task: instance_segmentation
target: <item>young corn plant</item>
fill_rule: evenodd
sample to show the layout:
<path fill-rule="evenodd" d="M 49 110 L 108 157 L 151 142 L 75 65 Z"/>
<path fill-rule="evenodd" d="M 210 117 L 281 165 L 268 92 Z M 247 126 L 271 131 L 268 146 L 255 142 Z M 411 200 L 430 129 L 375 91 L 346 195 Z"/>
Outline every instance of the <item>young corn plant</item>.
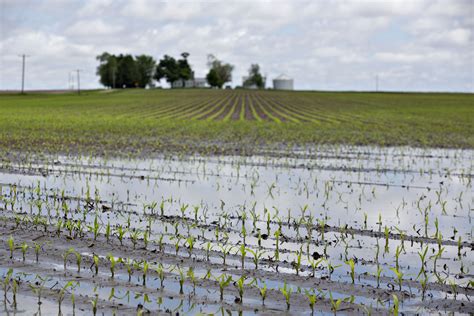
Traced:
<path fill-rule="evenodd" d="M 234 247 L 230 245 L 219 245 L 221 252 L 219 255 L 223 260 L 223 265 L 226 266 L 226 258 L 227 256 Z"/>
<path fill-rule="evenodd" d="M 189 236 L 186 240 L 186 242 L 188 246 L 188 249 L 189 257 L 190 259 L 192 255 L 195 242 L 195 240 L 193 236 Z"/>
<path fill-rule="evenodd" d="M 160 262 L 156 269 L 156 271 L 160 280 L 160 286 L 162 290 L 164 287 L 164 283 L 165 277 L 164 268 L 162 264 Z"/>
<path fill-rule="evenodd" d="M 265 301 L 267 294 L 267 287 L 266 283 L 262 283 L 264 284 L 260 287 L 259 288 L 257 283 L 257 287 L 259 291 L 259 293 L 262 299 L 262 306 L 265 306 Z"/>
<path fill-rule="evenodd" d="M 96 215 L 94 219 L 93 226 L 89 226 L 89 230 L 93 232 L 94 237 L 94 241 L 96 241 L 98 236 L 100 232 L 100 225 L 98 220 L 98 216 Z"/>
<path fill-rule="evenodd" d="M 389 234 L 390 232 L 388 227 L 386 225 L 384 229 L 385 241 L 385 253 L 388 253 L 389 251 Z"/>
<path fill-rule="evenodd" d="M 393 301 L 393 307 L 392 312 L 393 310 L 393 316 L 398 316 L 399 314 L 399 300 L 397 295 L 393 294 L 392 293 Z"/>
<path fill-rule="evenodd" d="M 397 246 L 395 251 L 396 267 L 397 271 L 399 268 L 399 258 L 402 250 L 401 246 Z"/>
<path fill-rule="evenodd" d="M 129 235 L 131 239 L 133 245 L 133 249 L 136 249 L 136 245 L 137 245 L 140 234 L 140 231 L 135 229 L 136 230 L 132 230 L 132 231 Z"/>
<path fill-rule="evenodd" d="M 428 276 L 425 274 L 423 279 L 420 279 L 420 283 L 422 290 L 422 300 L 424 300 L 426 291 L 427 290 L 428 280 Z"/>
<path fill-rule="evenodd" d="M 108 259 L 110 263 L 110 267 L 111 277 L 113 280 L 115 273 L 115 267 L 118 262 L 122 260 L 118 259 L 117 259 L 109 253 L 107 256 L 107 260 Z"/>
<path fill-rule="evenodd" d="M 80 270 L 80 266 L 82 258 L 80 254 L 74 248 L 70 248 L 63 254 L 64 272 L 65 274 L 67 270 L 67 262 L 70 255 L 73 254 L 76 258 L 77 270 L 79 274 Z"/>
<path fill-rule="evenodd" d="M 22 257 L 23 263 L 26 259 L 26 254 L 27 250 L 29 247 L 27 243 L 25 242 L 23 242 L 20 247 L 22 252 Z"/>
<path fill-rule="evenodd" d="M 143 278 L 142 285 L 145 286 L 146 286 L 146 281 L 147 275 L 149 268 L 149 264 L 145 259 L 142 264 Z"/>
<path fill-rule="evenodd" d="M 305 289 L 305 294 L 308 299 L 310 308 L 311 310 L 311 315 L 314 315 L 314 309 L 317 299 L 317 295 L 313 292 L 315 291 L 311 292 Z"/>
<path fill-rule="evenodd" d="M 206 254 L 206 260 L 209 261 L 210 253 L 211 252 L 213 247 L 210 241 L 209 240 L 206 244 L 205 248 Z"/>
<path fill-rule="evenodd" d="M 246 277 L 244 276 L 242 276 L 237 280 L 236 285 L 237 289 L 238 289 L 240 300 L 240 304 L 244 303 L 243 302 L 243 298 L 245 287 L 245 283 Z"/>
<path fill-rule="evenodd" d="M 245 244 L 242 243 L 239 248 L 239 251 L 241 255 L 241 269 L 243 270 L 245 266 L 245 260 L 247 252 L 247 247 L 246 249 Z"/>
<path fill-rule="evenodd" d="M 95 275 L 98 275 L 99 267 L 99 256 L 95 254 L 93 254 L 93 264 L 95 272 Z"/>
<path fill-rule="evenodd" d="M 39 275 L 36 275 L 35 278 L 36 281 L 33 283 L 28 284 L 34 293 L 37 295 L 38 301 L 37 300 L 38 305 L 41 305 L 42 303 L 41 301 L 42 293 L 44 286 L 50 279 L 46 277 L 44 278 Z"/>
<path fill-rule="evenodd" d="M 144 249 L 146 250 L 148 248 L 149 240 L 150 233 L 147 229 L 146 231 L 144 231 L 143 235 Z"/>
<path fill-rule="evenodd" d="M 123 246 L 123 240 L 124 236 L 126 233 L 126 229 L 125 229 L 120 225 L 118 225 L 116 231 L 117 239 L 118 237 L 121 246 Z"/>
<path fill-rule="evenodd" d="M 429 247 L 427 246 L 420 252 L 418 252 L 419 257 L 421 261 L 420 271 L 419 272 L 417 276 L 417 280 L 421 275 L 424 275 L 426 278 L 426 273 L 425 266 L 426 268 L 427 259 L 426 258 Z"/>
<path fill-rule="evenodd" d="M 187 276 L 188 278 L 191 282 L 193 286 L 193 295 L 195 295 L 196 283 L 196 275 L 195 277 L 194 269 L 191 267 L 190 266 L 187 272 Z"/>
<path fill-rule="evenodd" d="M 219 277 L 215 278 L 219 285 L 220 297 L 221 302 L 223 300 L 224 290 L 231 282 L 232 280 L 232 276 L 227 275 L 224 273 L 225 274 L 221 274 Z"/>
<path fill-rule="evenodd" d="M 275 238 L 275 253 L 274 257 L 276 261 L 279 261 L 279 238 L 281 234 L 281 229 L 277 229 L 274 234 Z"/>
<path fill-rule="evenodd" d="M 181 235 L 176 235 L 176 237 L 172 237 L 170 238 L 175 239 L 175 244 L 174 242 L 175 250 L 175 255 L 178 256 L 180 246 L 180 242 L 182 238 Z"/>
<path fill-rule="evenodd" d="M 264 251 L 255 250 L 255 251 L 251 249 L 247 249 L 247 251 L 251 253 L 253 257 L 253 261 L 255 265 L 255 270 L 259 269 L 258 268 L 258 265 L 261 258 L 265 253 Z"/>
<path fill-rule="evenodd" d="M 337 311 L 338 311 L 343 300 L 341 298 L 336 300 L 334 299 L 333 298 L 331 291 L 329 291 L 330 299 L 331 309 L 333 312 L 335 316 L 337 315 Z"/>
<path fill-rule="evenodd" d="M 282 293 L 285 299 L 286 305 L 288 311 L 290 308 L 290 302 L 292 290 L 292 288 L 287 286 L 287 284 L 285 280 L 283 287 L 281 287 L 279 288 L 281 293 Z"/>
<path fill-rule="evenodd" d="M 180 292 L 178 293 L 183 294 L 184 294 L 183 287 L 185 280 L 185 276 L 183 271 L 181 267 L 179 266 L 177 266 L 177 269 L 179 274 L 179 278 Z"/>
<path fill-rule="evenodd" d="M 158 239 L 158 244 L 159 252 L 162 253 L 164 252 L 164 241 L 163 243 L 164 236 L 162 233 Z"/>
<path fill-rule="evenodd" d="M 90 300 L 90 302 L 92 306 L 92 312 L 94 316 L 98 315 L 97 314 L 98 300 L 98 294 L 95 294 L 94 297 L 94 299 Z"/>
<path fill-rule="evenodd" d="M 404 275 L 402 271 L 401 271 L 397 268 L 390 268 L 390 270 L 394 272 L 397 278 L 397 282 L 399 286 L 399 287 L 400 292 L 402 287 L 403 277 Z"/>
<path fill-rule="evenodd" d="M 377 288 L 381 287 L 380 286 L 380 280 L 381 274 L 383 270 L 381 266 L 378 263 L 377 268 L 376 276 L 377 282 Z"/>
<path fill-rule="evenodd" d="M 120 261 L 125 267 L 127 271 L 128 277 L 128 282 L 130 282 L 133 274 L 133 269 L 135 266 L 135 262 L 129 258 L 125 259 L 122 258 Z"/>
<path fill-rule="evenodd" d="M 318 267 L 325 259 L 322 257 L 316 260 L 314 260 L 312 256 L 309 256 L 309 262 L 311 266 L 312 270 L 312 275 L 310 276 L 314 277 L 316 276 L 315 272 Z"/>
<path fill-rule="evenodd" d="M 302 247 L 301 245 L 299 252 L 298 250 L 297 255 L 296 262 L 294 262 L 294 266 L 296 273 L 297 277 L 299 274 L 299 270 L 300 272 L 302 258 L 303 250 L 302 252 Z"/>
<path fill-rule="evenodd" d="M 37 264 L 39 261 L 39 254 L 41 250 L 42 246 L 43 245 L 37 242 L 33 242 L 34 243 L 35 259 Z"/>
<path fill-rule="evenodd" d="M 4 301 L 5 305 L 7 301 L 7 294 L 10 287 L 11 279 L 12 281 L 13 269 L 11 268 L 10 267 L 8 271 L 6 274 L 2 283 L 4 297 Z"/>
<path fill-rule="evenodd" d="M 66 292 L 68 288 L 74 288 L 77 284 L 77 282 L 71 281 L 69 281 L 60 289 L 58 297 L 58 301 L 59 313 L 61 316 L 61 306 L 63 301 L 65 297 Z"/>
<path fill-rule="evenodd" d="M 7 242 L 9 247 L 10 253 L 10 259 L 13 259 L 13 253 L 15 248 L 14 239 L 12 235 L 11 234 Z"/>
<path fill-rule="evenodd" d="M 332 265 L 330 261 L 326 260 L 328 268 L 329 279 L 331 279 L 332 273 L 334 272 L 336 268 L 341 267 L 341 265 Z"/>
<path fill-rule="evenodd" d="M 351 259 L 345 262 L 350 268 L 350 272 L 352 283 L 353 285 L 355 282 L 355 264 L 353 259 Z"/>
<path fill-rule="evenodd" d="M 74 254 L 76 258 L 77 272 L 80 273 L 82 257 L 80 253 L 76 251 L 74 251 Z"/>

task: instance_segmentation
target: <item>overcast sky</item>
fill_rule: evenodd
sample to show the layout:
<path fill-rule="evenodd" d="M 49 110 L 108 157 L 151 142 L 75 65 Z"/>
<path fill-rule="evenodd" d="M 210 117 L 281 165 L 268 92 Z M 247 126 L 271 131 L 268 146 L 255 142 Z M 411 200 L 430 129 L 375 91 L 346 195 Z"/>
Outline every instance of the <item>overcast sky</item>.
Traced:
<path fill-rule="evenodd" d="M 474 91 L 474 0 L 378 1 L 280 1 L 202 1 L 110 0 L 0 0 L 1 19 L 0 42 L 0 89 L 19 89 L 21 84 L 21 54 L 28 54 L 26 84 L 26 89 L 64 89 L 68 87 L 69 73 L 74 69 L 81 69 L 81 86 L 85 88 L 100 87 L 95 71 L 98 64 L 94 57 L 105 51 L 112 53 L 149 54 L 158 59 L 165 54 L 176 56 L 185 51 L 191 53 L 189 58 L 197 77 L 204 77 L 207 71 L 206 57 L 210 52 L 225 61 L 235 65 L 233 85 L 238 85 L 252 63 L 258 63 L 269 79 L 284 73 L 294 78 L 296 89 L 333 90 L 375 90 L 375 76 L 378 75 L 380 90 L 423 91 Z"/>

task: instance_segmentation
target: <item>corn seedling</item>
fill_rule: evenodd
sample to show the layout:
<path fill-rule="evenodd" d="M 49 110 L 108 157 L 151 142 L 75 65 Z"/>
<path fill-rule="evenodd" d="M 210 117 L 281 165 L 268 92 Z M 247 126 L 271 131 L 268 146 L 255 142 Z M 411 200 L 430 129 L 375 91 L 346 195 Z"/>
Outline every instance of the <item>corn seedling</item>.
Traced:
<path fill-rule="evenodd" d="M 224 290 L 230 283 L 232 281 L 232 277 L 225 274 L 221 274 L 220 276 L 216 278 L 216 280 L 218 283 L 219 284 L 220 298 L 221 302 L 223 300 Z"/>
<path fill-rule="evenodd" d="M 336 299 L 338 300 L 333 299 L 333 297 L 331 291 L 329 291 L 330 300 L 331 308 L 332 312 L 333 310 L 334 315 L 336 315 L 338 310 L 339 310 L 341 304 L 343 300 L 341 299 Z"/>
<path fill-rule="evenodd" d="M 240 303 L 242 304 L 243 302 L 243 298 L 245 286 L 245 282 L 246 278 L 245 276 L 241 276 L 236 282 L 236 286 L 238 290 L 240 299 Z"/>
<path fill-rule="evenodd" d="M 262 299 L 262 303 L 263 307 L 265 305 L 265 301 L 267 294 L 267 287 L 266 283 L 262 283 L 264 284 L 260 287 L 257 286 L 259 291 L 259 293 Z"/>
<path fill-rule="evenodd" d="M 98 300 L 98 294 L 95 294 L 94 299 L 90 300 L 91 306 L 92 304 L 92 312 L 94 316 L 98 315 L 97 314 Z"/>
<path fill-rule="evenodd" d="M 189 259 L 190 258 L 191 258 L 194 246 L 195 241 L 194 238 L 195 237 L 189 236 L 186 240 L 186 242 L 188 246 Z"/>
<path fill-rule="evenodd" d="M 115 274 L 115 268 L 116 264 L 121 260 L 116 258 L 110 254 L 108 254 L 107 257 L 110 263 L 110 266 L 111 278 L 114 278 Z"/>
<path fill-rule="evenodd" d="M 149 264 L 145 259 L 142 264 L 143 277 L 143 281 L 142 282 L 143 286 L 146 286 L 146 281 L 147 275 L 149 268 Z"/>
<path fill-rule="evenodd" d="M 350 274 L 352 282 L 353 285 L 355 282 L 355 264 L 353 259 L 351 259 L 345 262 L 350 268 Z"/>
<path fill-rule="evenodd" d="M 20 247 L 22 252 L 22 257 L 23 263 L 26 259 L 26 254 L 27 250 L 29 247 L 27 243 L 25 242 L 23 242 Z"/>
<path fill-rule="evenodd" d="M 404 274 L 397 268 L 390 268 L 390 270 L 394 272 L 397 278 L 397 282 L 399 286 L 399 290 L 401 291 L 403 279 Z"/>
<path fill-rule="evenodd" d="M 392 293 L 393 301 L 393 307 L 392 312 L 393 310 L 393 316 L 398 316 L 399 314 L 399 300 L 397 295 L 393 294 Z"/>
<path fill-rule="evenodd" d="M 288 311 L 290 308 L 290 302 L 292 290 L 292 288 L 287 286 L 287 284 L 285 280 L 283 287 L 281 287 L 279 288 L 281 293 L 282 293 L 285 299 L 286 305 Z"/>
<path fill-rule="evenodd" d="M 195 294 L 196 282 L 196 277 L 194 273 L 194 269 L 191 267 L 190 266 L 187 272 L 187 276 L 188 278 L 191 282 L 193 286 L 193 294 Z"/>
<path fill-rule="evenodd" d="M 164 268 L 162 264 L 160 262 L 156 269 L 156 271 L 160 280 L 160 286 L 162 290 L 164 287 L 164 278 L 165 280 Z"/>
<path fill-rule="evenodd" d="M 317 299 L 317 295 L 313 292 L 307 291 L 309 290 L 305 290 L 305 294 L 308 299 L 309 304 L 311 311 L 312 316 L 314 313 L 314 309 Z"/>
<path fill-rule="evenodd" d="M 98 256 L 95 254 L 93 254 L 93 264 L 95 272 L 95 275 L 97 275 L 99 270 L 99 256 Z"/>
<path fill-rule="evenodd" d="M 15 248 L 14 241 L 13 235 L 12 237 L 10 234 L 10 236 L 7 242 L 8 242 L 8 246 L 10 251 L 10 259 L 13 259 L 13 253 Z"/>
<path fill-rule="evenodd" d="M 226 258 L 227 256 L 234 247 L 230 245 L 219 245 L 221 252 L 219 255 L 223 260 L 223 265 L 226 266 Z"/>

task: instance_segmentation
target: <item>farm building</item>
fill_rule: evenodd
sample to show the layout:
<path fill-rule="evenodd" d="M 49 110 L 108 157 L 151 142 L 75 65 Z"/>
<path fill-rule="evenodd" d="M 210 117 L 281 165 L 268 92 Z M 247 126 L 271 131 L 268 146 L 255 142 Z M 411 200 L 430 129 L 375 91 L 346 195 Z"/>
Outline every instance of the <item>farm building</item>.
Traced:
<path fill-rule="evenodd" d="M 273 88 L 276 90 L 293 90 L 294 88 L 294 83 L 293 78 L 291 78 L 288 76 L 284 74 L 281 75 L 273 79 Z"/>
<path fill-rule="evenodd" d="M 258 89 L 257 85 L 255 84 L 250 84 L 246 81 L 249 79 L 249 76 L 243 76 L 242 79 L 242 87 L 246 89 Z M 266 77 L 263 77 L 263 82 L 265 87 Z"/>
<path fill-rule="evenodd" d="M 171 83 L 171 87 L 174 88 L 203 88 L 207 87 L 207 80 L 204 78 L 193 78 L 195 79 L 185 80 L 177 80 Z"/>

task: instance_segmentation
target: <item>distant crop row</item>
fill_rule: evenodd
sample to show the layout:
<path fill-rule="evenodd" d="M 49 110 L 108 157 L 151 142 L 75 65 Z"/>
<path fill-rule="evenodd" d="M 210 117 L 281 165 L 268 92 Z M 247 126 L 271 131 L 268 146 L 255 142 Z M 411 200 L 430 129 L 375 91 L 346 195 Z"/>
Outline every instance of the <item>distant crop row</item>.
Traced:
<path fill-rule="evenodd" d="M 319 107 L 309 100 L 302 98 L 294 98 L 290 95 L 286 95 L 283 99 L 280 95 L 270 93 L 249 91 L 230 91 L 224 93 L 214 94 L 210 94 L 203 98 L 185 99 L 162 106 L 149 108 L 143 108 L 139 115 L 149 118 L 152 117 L 162 119 L 189 119 L 223 121 L 235 121 L 239 120 L 254 121 L 293 122 L 312 122 L 316 123 L 321 122 L 341 122 L 355 118 L 342 114 L 333 114 L 331 109 L 326 109 Z"/>
<path fill-rule="evenodd" d="M 180 95 L 172 97 L 162 97 L 151 102 L 142 99 L 139 103 L 131 105 L 103 104 L 99 107 L 95 107 L 86 109 L 80 108 L 78 115 L 112 115 L 118 118 L 127 118 L 186 120 L 231 121 L 264 121 L 281 123 L 285 122 L 302 123 L 331 123 L 354 122 L 354 120 L 362 120 L 363 115 L 355 113 L 345 113 L 346 111 L 337 111 L 338 106 L 348 106 L 347 102 L 332 102 L 328 104 L 326 100 L 320 100 L 309 95 L 290 93 L 277 93 L 258 91 L 238 91 L 217 91 L 213 93 L 201 91 L 184 92 Z M 62 114 L 66 114 L 72 109 L 64 108 Z"/>
<path fill-rule="evenodd" d="M 189 89 L 161 90 L 128 89 L 117 91 L 110 90 L 86 92 L 82 94 L 34 94 L 20 95 L 0 94 L 0 149 L 10 150 L 85 151 L 153 150 L 199 150 L 203 152 L 213 152 L 226 148 L 231 151 L 237 149 L 256 150 L 255 142 L 269 146 L 284 144 L 288 145 L 343 144 L 395 146 L 397 145 L 474 148 L 474 126 L 472 118 L 474 114 L 474 96 L 470 94 L 414 93 L 378 93 L 240 90 Z M 218 149 L 211 144 L 219 144 Z"/>

